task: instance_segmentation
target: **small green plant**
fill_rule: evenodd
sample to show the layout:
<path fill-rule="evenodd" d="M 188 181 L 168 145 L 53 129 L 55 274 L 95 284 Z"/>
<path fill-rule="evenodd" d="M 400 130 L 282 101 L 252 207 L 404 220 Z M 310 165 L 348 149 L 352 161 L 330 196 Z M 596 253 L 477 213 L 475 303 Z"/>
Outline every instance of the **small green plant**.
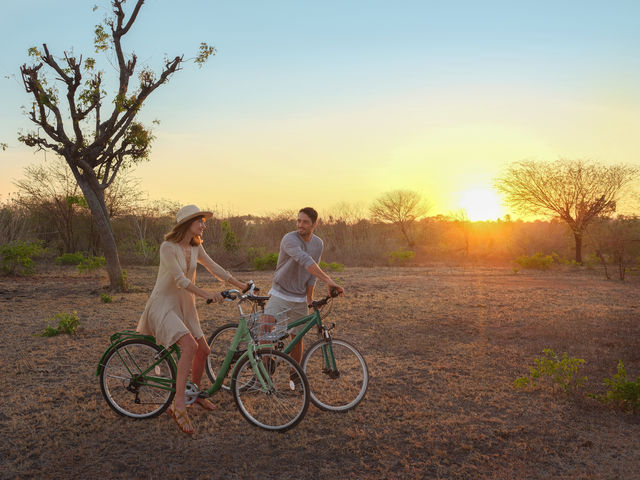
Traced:
<path fill-rule="evenodd" d="M 92 256 L 85 256 L 82 260 L 77 266 L 78 270 L 84 273 L 90 272 L 95 270 L 106 265 L 106 261 L 104 257 Z"/>
<path fill-rule="evenodd" d="M 581 386 L 587 379 L 587 377 L 579 377 L 578 372 L 579 366 L 585 363 L 584 359 L 569 357 L 565 351 L 560 358 L 552 349 L 543 349 L 543 356 L 534 360 L 535 366 L 529 367 L 530 375 L 518 378 L 514 382 L 514 388 L 524 388 L 528 386 L 536 387 L 539 381 L 544 377 L 549 377 L 553 383 L 554 387 L 559 386 L 564 391 L 575 390 Z"/>
<path fill-rule="evenodd" d="M 606 404 L 612 405 L 623 409 L 630 410 L 635 413 L 640 406 L 640 375 L 635 381 L 627 379 L 627 372 L 621 359 L 617 367 L 617 373 L 610 379 L 605 377 L 604 382 L 609 388 L 607 392 L 603 395 L 589 395 Z"/>
<path fill-rule="evenodd" d="M 524 255 L 517 258 L 515 262 L 523 268 L 528 269 L 547 270 L 553 265 L 554 261 L 553 256 L 549 255 L 545 255 L 541 253 L 536 253 L 535 255 L 531 256 Z"/>
<path fill-rule="evenodd" d="M 343 270 L 344 269 L 344 265 L 340 263 L 336 262 L 327 263 L 327 262 L 321 260 L 319 263 L 320 268 L 324 270 L 329 270 L 338 272 Z"/>
<path fill-rule="evenodd" d="M 128 284 L 128 276 L 127 271 L 123 269 L 122 272 L 121 276 L 120 281 L 121 286 L 124 291 L 130 290 L 132 286 Z"/>
<path fill-rule="evenodd" d="M 278 259 L 278 253 L 268 253 L 257 257 L 253 259 L 253 265 L 255 270 L 262 270 L 275 269 Z"/>
<path fill-rule="evenodd" d="M 112 296 L 108 294 L 103 292 L 100 296 L 101 302 L 106 303 L 111 303 L 113 299 L 113 297 Z"/>
<path fill-rule="evenodd" d="M 0 246 L 0 268 L 5 274 L 30 275 L 34 273 L 35 269 L 35 263 L 32 257 L 36 257 L 43 254 L 45 250 L 42 246 L 42 242 L 28 242 L 21 241 L 14 242 Z"/>
<path fill-rule="evenodd" d="M 394 251 L 389 254 L 389 264 L 392 265 L 397 264 L 401 265 L 405 264 L 410 260 L 414 258 L 416 252 L 409 250 L 397 250 L 399 251 Z"/>
<path fill-rule="evenodd" d="M 53 327 L 49 324 L 39 336 L 50 337 L 65 333 L 71 335 L 75 334 L 80 322 L 77 316 L 77 311 L 75 311 L 71 314 L 65 313 L 59 313 L 47 319 L 47 323 L 58 321 L 57 327 Z"/>
<path fill-rule="evenodd" d="M 77 265 L 81 263 L 86 256 L 81 252 L 74 252 L 72 253 L 65 253 L 61 255 L 56 258 L 55 263 L 59 265 Z"/>

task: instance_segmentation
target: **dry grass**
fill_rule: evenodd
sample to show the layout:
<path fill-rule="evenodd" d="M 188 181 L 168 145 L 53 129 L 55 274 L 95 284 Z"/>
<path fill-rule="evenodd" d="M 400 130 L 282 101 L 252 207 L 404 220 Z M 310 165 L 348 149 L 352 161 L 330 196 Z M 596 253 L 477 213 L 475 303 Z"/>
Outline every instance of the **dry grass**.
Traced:
<path fill-rule="evenodd" d="M 213 398 L 219 407 L 212 415 L 195 409 L 192 413 L 198 433 L 193 438 L 182 435 L 167 415 L 142 422 L 120 417 L 109 409 L 101 395 L 94 369 L 111 332 L 134 327 L 155 279 L 155 268 L 128 269 L 129 278 L 140 287 L 140 292 L 114 296 L 113 304 L 100 303 L 101 278 L 79 276 L 71 270 L 54 269 L 31 278 L 0 278 L 0 325 L 3 341 L 0 345 L 0 429 L 4 441 L 0 445 L 0 478 L 262 478 L 317 478 L 620 479 L 640 478 L 639 422 L 637 416 L 609 409 L 583 397 L 562 395 L 547 388 L 524 393 L 510 386 L 546 347 L 585 359 L 586 391 L 603 392 L 602 378 L 614 375 L 618 359 L 623 359 L 631 376 L 640 374 L 640 340 L 637 333 L 638 280 L 608 282 L 592 272 L 568 271 L 516 274 L 507 269 L 433 267 L 397 269 L 349 269 L 339 274 L 349 294 L 336 304 L 332 318 L 338 325 L 336 334 L 362 347 L 373 377 L 364 403 L 347 414 L 324 413 L 311 406 L 302 424 L 286 434 L 269 433 L 250 426 L 237 411 L 230 395 L 220 392 Z M 36 337 L 52 314 L 77 310 L 82 325 L 75 336 Z M 200 306 L 206 333 L 235 316 L 235 306 Z M 268 288 L 272 273 L 241 273 Z"/>

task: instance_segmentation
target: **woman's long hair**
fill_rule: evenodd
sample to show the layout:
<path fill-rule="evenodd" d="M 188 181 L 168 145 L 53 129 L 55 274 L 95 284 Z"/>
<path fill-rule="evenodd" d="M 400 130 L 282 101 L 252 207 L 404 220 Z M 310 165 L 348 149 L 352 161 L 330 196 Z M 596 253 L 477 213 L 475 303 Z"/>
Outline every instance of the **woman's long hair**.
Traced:
<path fill-rule="evenodd" d="M 180 243 L 184 238 L 189 230 L 192 223 L 197 220 L 204 219 L 204 216 L 199 216 L 176 226 L 168 233 L 164 237 L 165 240 L 175 243 Z M 190 241 L 190 245 L 194 246 L 198 246 L 202 243 L 202 239 L 199 235 L 195 235 Z"/>

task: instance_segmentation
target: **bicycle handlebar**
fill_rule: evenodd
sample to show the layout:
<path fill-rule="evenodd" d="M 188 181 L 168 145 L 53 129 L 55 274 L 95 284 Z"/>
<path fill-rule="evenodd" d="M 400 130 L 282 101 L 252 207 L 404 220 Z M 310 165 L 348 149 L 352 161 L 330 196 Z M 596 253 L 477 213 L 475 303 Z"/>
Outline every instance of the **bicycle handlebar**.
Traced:
<path fill-rule="evenodd" d="M 260 290 L 251 279 L 248 283 L 246 288 L 241 292 L 236 289 L 231 289 L 220 292 L 224 299 L 231 301 L 235 300 L 239 297 L 242 297 L 242 299 L 254 297 L 255 298 L 263 298 L 261 297 L 256 297 L 252 294 Z M 205 303 L 210 304 L 214 301 L 211 299 L 207 299 Z M 267 299 L 270 297 L 264 297 Z"/>
<path fill-rule="evenodd" d="M 308 305 L 309 308 L 312 308 L 317 309 L 322 306 L 326 305 L 330 299 L 334 298 L 339 296 L 339 292 L 337 288 L 333 286 L 330 290 L 330 295 L 329 295 L 322 299 L 321 300 L 313 301 L 311 305 Z"/>
<path fill-rule="evenodd" d="M 241 292 L 236 289 L 225 290 L 219 293 L 227 300 L 232 301 L 241 298 L 240 302 L 247 300 L 260 303 L 270 300 L 270 296 L 261 296 L 253 294 L 261 289 L 257 288 L 253 281 L 249 281 L 247 287 Z M 338 297 L 340 293 L 336 287 L 332 287 L 330 290 L 330 294 L 321 300 L 313 301 L 311 305 L 308 305 L 309 308 L 317 309 L 327 304 L 330 299 Z M 208 304 L 212 303 L 213 299 L 207 299 L 206 303 Z"/>

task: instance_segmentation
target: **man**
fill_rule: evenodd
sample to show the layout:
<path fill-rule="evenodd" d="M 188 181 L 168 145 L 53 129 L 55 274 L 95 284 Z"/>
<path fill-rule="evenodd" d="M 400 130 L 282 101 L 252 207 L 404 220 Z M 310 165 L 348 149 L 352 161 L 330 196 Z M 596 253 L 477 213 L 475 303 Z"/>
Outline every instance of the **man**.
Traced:
<path fill-rule="evenodd" d="M 265 317 L 273 317 L 280 312 L 288 310 L 289 321 L 296 320 L 309 314 L 308 307 L 312 302 L 316 278 L 327 284 L 329 291 L 333 288 L 337 289 L 340 295 L 344 294 L 344 289 L 332 280 L 318 265 L 323 249 L 323 241 L 313 233 L 318 221 L 318 212 L 309 206 L 298 211 L 297 230 L 286 234 L 282 239 L 273 284 L 269 293 L 271 297 L 265 309 Z M 303 348 L 303 338 L 289 354 L 298 362 L 301 363 Z M 292 339 L 303 326 L 298 326 L 295 331 L 290 331 Z"/>

